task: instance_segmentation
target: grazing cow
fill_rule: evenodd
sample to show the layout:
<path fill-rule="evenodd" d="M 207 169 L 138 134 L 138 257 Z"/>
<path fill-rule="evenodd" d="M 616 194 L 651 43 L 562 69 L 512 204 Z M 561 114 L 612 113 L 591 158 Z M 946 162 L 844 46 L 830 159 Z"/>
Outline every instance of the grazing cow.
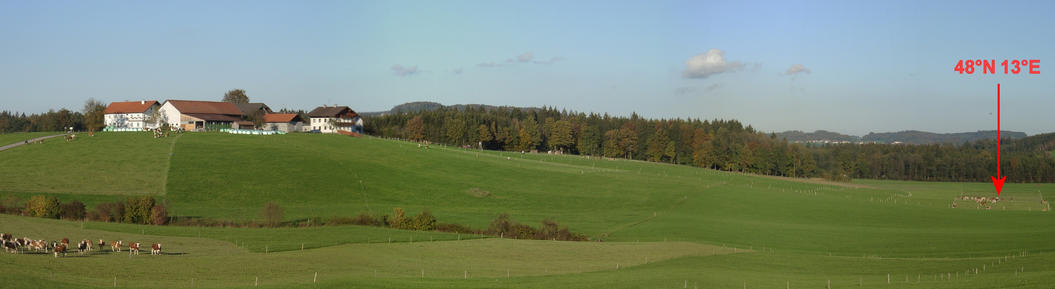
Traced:
<path fill-rule="evenodd" d="M 11 241 L 12 237 L 12 234 L 0 233 L 0 240 L 7 241 Z"/>
<path fill-rule="evenodd" d="M 15 243 L 6 240 L 2 240 L 3 246 L 6 251 L 10 253 L 14 253 L 17 252 L 17 247 Z"/>
<path fill-rule="evenodd" d="M 99 239 L 97 244 L 100 249 L 100 250 L 104 250 L 104 249 L 106 245 L 105 241 L 103 239 Z"/>
<path fill-rule="evenodd" d="M 161 255 L 161 244 L 157 243 L 153 243 L 155 244 L 152 244 L 152 250 L 151 254 L 154 255 Z"/>
<path fill-rule="evenodd" d="M 78 243 L 77 247 L 78 251 L 78 253 L 82 255 L 86 253 L 88 250 L 89 245 L 90 247 L 90 242 L 87 242 L 83 241 L 79 243 Z"/>
<path fill-rule="evenodd" d="M 68 248 L 69 243 L 69 239 L 67 238 L 62 238 L 61 240 L 61 244 L 64 245 L 66 245 Z"/>
<path fill-rule="evenodd" d="M 59 255 L 61 252 L 62 256 L 66 256 L 66 244 L 60 244 L 54 248 L 54 254 L 56 258 L 60 256 Z"/>
<path fill-rule="evenodd" d="M 129 243 L 130 256 L 131 255 L 139 255 L 140 243 Z"/>
<path fill-rule="evenodd" d="M 121 240 L 119 240 L 111 243 L 111 246 L 112 252 L 119 252 L 121 251 L 121 247 L 123 243 Z"/>

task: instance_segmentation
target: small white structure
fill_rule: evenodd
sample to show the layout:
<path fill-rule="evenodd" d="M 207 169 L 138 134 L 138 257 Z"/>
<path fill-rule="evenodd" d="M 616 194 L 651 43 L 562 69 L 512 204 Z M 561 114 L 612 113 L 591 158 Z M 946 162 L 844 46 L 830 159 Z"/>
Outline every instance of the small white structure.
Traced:
<path fill-rule="evenodd" d="M 160 106 L 157 100 L 151 100 L 149 101 L 140 101 L 114 102 L 110 103 L 104 111 L 104 122 L 106 126 L 112 129 L 126 129 L 139 130 L 152 129 L 157 127 L 158 121 L 150 118 Z"/>
<path fill-rule="evenodd" d="M 312 131 L 318 131 L 322 133 L 336 133 L 340 130 L 357 133 L 362 133 L 363 121 L 361 117 L 353 110 L 346 106 L 338 106 L 324 106 L 318 107 L 307 114 L 310 120 L 309 125 L 305 127 L 305 130 Z"/>

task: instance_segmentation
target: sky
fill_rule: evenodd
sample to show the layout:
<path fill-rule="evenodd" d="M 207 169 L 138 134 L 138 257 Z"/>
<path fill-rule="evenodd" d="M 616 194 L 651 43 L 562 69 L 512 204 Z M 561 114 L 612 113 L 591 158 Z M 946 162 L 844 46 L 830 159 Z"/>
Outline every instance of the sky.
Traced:
<path fill-rule="evenodd" d="M 88 98 L 110 101 L 168 99 L 219 100 L 228 89 L 243 88 L 252 101 L 266 103 L 272 108 L 310 109 L 323 104 L 347 105 L 358 111 L 382 111 L 411 100 L 443 103 L 549 107 L 624 116 L 634 113 L 651 118 L 737 119 L 761 131 L 826 130 L 856 135 L 905 130 L 964 132 L 996 129 L 996 83 L 1002 86 L 1002 129 L 1036 134 L 1055 131 L 1055 56 L 1055 1 L 760 1 L 72 1 L 0 1 L 0 110 L 34 113 L 61 108 L 79 110 Z M 960 59 L 1040 59 L 1040 74 L 960 75 L 953 68 Z"/>

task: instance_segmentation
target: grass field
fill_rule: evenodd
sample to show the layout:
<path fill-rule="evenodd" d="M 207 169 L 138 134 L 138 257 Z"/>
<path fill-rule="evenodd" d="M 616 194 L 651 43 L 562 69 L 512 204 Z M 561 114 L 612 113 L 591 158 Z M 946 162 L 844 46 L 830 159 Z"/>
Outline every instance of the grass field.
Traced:
<path fill-rule="evenodd" d="M 39 137 L 58 134 L 61 134 L 61 132 L 31 132 L 27 133 L 0 133 L 0 146 L 4 146 L 10 144 L 28 140 Z"/>
<path fill-rule="evenodd" d="M 431 232 L 416 232 L 357 226 L 273 229 L 161 227 L 0 216 L 0 231 L 40 238 L 104 238 L 163 242 L 171 255 L 129 257 L 107 254 L 60 259 L 37 255 L 0 255 L 1 287 L 113 287 L 114 268 L 164 268 L 164 274 L 117 272 L 119 287 L 192 287 L 250 287 L 258 276 L 262 287 L 429 287 L 444 288 L 487 287 L 595 287 L 599 288 L 672 287 L 724 288 L 763 287 L 823 288 L 830 279 L 832 287 L 965 288 L 1051 288 L 1055 280 L 1055 220 L 1042 201 L 1050 199 L 1055 185 L 1008 183 L 999 202 L 987 211 L 958 196 L 993 196 L 992 183 L 945 183 L 859 180 L 845 184 L 754 176 L 673 165 L 581 157 L 466 150 L 437 146 L 425 150 L 412 143 L 371 138 L 302 134 L 255 136 L 203 133 L 160 139 L 137 133 L 102 133 L 70 143 L 52 142 L 0 152 L 0 196 L 26 197 L 42 193 L 94 204 L 146 193 L 170 203 L 170 214 L 236 220 L 256 219 L 263 204 L 272 200 L 286 209 L 286 219 L 390 213 L 395 206 L 413 213 L 428 208 L 440 221 L 484 228 L 497 213 L 508 213 L 516 220 L 535 225 L 547 217 L 604 243 L 510 240 Z M 311 283 L 314 272 L 319 272 L 318 284 Z M 937 277 L 939 273 L 951 274 L 952 280 Z"/>

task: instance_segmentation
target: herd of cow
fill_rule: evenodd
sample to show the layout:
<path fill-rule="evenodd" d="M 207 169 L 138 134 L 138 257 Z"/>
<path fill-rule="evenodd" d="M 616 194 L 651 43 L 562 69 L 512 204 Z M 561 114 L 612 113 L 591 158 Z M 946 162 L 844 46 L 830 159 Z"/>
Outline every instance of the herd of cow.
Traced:
<path fill-rule="evenodd" d="M 53 253 L 56 258 L 60 256 L 66 256 L 67 251 L 72 249 L 69 238 L 64 238 L 60 241 L 56 242 L 54 241 L 50 242 L 43 240 L 33 240 L 29 238 L 12 238 L 12 234 L 0 233 L 0 240 L 5 251 L 12 253 L 19 253 L 28 251 L 49 253 L 49 251 Z M 87 254 L 95 249 L 91 240 L 84 239 L 76 245 L 77 252 L 82 255 Z M 121 252 L 124 245 L 123 241 L 119 240 L 110 243 L 111 252 Z M 140 247 L 140 243 L 130 243 L 127 245 L 130 255 L 139 255 Z M 151 255 L 160 255 L 161 251 L 162 245 L 158 243 L 153 243 L 151 247 Z M 104 240 L 100 239 L 96 244 L 101 251 L 107 245 Z"/>

